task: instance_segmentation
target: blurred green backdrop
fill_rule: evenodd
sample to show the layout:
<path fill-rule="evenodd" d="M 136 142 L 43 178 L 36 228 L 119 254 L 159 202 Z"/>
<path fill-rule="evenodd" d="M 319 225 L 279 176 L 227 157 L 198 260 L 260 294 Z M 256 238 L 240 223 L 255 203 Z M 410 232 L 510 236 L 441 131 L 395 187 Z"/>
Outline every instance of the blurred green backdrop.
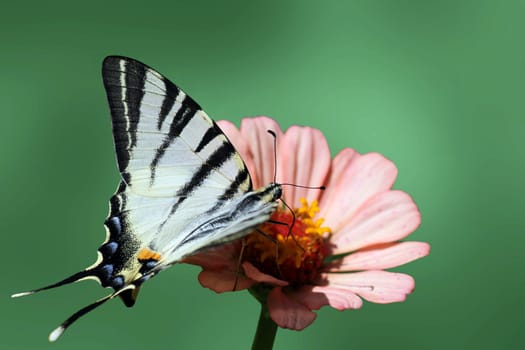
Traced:
<path fill-rule="evenodd" d="M 393 160 L 400 170 L 396 187 L 412 194 L 423 213 L 423 225 L 411 238 L 431 242 L 431 256 L 400 269 L 416 277 L 417 289 L 405 303 L 388 305 L 365 304 L 361 310 L 340 312 L 325 307 L 314 324 L 302 332 L 278 331 L 275 349 L 323 348 L 346 349 L 522 349 L 524 275 L 523 271 L 525 168 L 525 90 L 524 1 L 261 1 L 189 1 L 149 2 L 129 0 L 121 3 L 105 1 L 3 2 L 0 11 L 0 104 L 2 108 L 0 120 L 0 224 L 3 274 L 0 284 L 0 348 L 5 349 L 29 349 L 196 348 L 245 349 L 250 346 L 258 315 L 258 304 L 246 293 L 215 294 L 200 287 L 196 279 L 198 268 L 177 265 L 146 285 L 135 308 L 128 309 L 113 301 L 79 321 L 55 344 L 47 343 L 47 333 L 78 308 L 107 293 L 94 282 L 85 282 L 23 299 L 11 300 L 9 294 L 53 282 L 91 264 L 104 237 L 102 222 L 107 213 L 107 202 L 118 181 L 113 152 L 109 115 L 100 75 L 101 60 L 108 54 L 130 55 L 158 69 L 190 93 L 215 118 L 239 122 L 242 117 L 265 114 L 276 118 L 284 127 L 303 123 L 323 130 L 334 153 L 347 146 L 362 152 L 379 151 Z"/>

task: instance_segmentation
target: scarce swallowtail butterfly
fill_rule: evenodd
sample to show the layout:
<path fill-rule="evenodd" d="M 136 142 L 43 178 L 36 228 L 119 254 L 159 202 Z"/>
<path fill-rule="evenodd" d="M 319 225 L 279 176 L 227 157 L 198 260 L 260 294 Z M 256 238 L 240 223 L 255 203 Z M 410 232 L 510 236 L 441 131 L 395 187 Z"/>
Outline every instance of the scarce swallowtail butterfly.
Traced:
<path fill-rule="evenodd" d="M 102 74 L 111 113 L 115 149 L 121 180 L 116 192 L 111 198 L 109 214 L 105 221 L 106 239 L 98 249 L 98 259 L 95 264 L 61 281 L 45 287 L 12 295 L 18 297 L 86 279 L 94 279 L 104 287 L 112 287 L 113 292 L 76 312 L 49 335 L 49 340 L 54 341 L 78 318 L 118 295 L 127 307 L 134 306 L 141 284 L 192 253 L 242 237 L 270 218 L 281 196 L 281 185 L 276 183 L 254 190 L 247 168 L 239 154 L 217 125 L 192 98 L 156 71 L 142 63 L 130 58 L 109 55 L 103 62 Z"/>

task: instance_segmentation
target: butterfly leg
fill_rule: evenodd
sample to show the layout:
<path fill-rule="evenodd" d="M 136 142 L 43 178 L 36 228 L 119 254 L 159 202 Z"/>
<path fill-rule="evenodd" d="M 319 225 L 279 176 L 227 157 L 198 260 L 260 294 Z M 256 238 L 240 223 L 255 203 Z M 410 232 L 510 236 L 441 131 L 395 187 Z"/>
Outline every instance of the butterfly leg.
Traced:
<path fill-rule="evenodd" d="M 237 287 L 238 283 L 239 276 L 241 272 L 240 270 L 242 261 L 243 258 L 246 245 L 246 239 L 244 238 L 242 238 L 241 243 L 241 248 L 237 264 L 237 269 L 235 277 L 234 285 L 232 291 L 235 291 Z"/>
<path fill-rule="evenodd" d="M 282 274 L 279 263 L 279 245 L 278 240 L 277 240 L 259 229 L 254 230 L 260 234 L 264 237 L 271 241 L 275 244 L 275 260 L 276 268 L 280 278 L 282 279 Z M 274 222 L 270 220 L 269 222 L 287 225 L 287 224 L 279 222 Z"/>

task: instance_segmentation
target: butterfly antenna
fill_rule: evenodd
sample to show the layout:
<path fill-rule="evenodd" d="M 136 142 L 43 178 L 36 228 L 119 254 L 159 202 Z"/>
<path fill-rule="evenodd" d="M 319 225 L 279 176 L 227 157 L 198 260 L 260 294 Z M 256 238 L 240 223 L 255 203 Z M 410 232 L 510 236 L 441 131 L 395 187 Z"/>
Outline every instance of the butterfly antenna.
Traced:
<path fill-rule="evenodd" d="M 76 282 L 86 278 L 94 277 L 94 276 L 91 270 L 83 270 L 68 277 L 60 281 L 50 285 L 29 291 L 26 292 L 16 293 L 10 296 L 13 298 L 16 298 L 24 296 L 31 295 L 38 292 L 50 289 L 55 288 L 68 284 Z"/>
<path fill-rule="evenodd" d="M 287 236 L 291 236 L 295 243 L 300 247 L 303 252 L 305 252 L 305 248 L 300 245 L 292 231 L 296 221 L 296 216 L 294 210 L 285 202 L 283 198 L 279 198 L 285 207 L 289 210 L 292 215 L 292 221 L 291 225 L 282 222 L 268 221 L 277 224 L 283 224 L 288 226 L 288 232 Z M 276 146 L 277 139 L 276 135 L 274 131 L 268 129 L 267 132 L 273 137 L 274 143 L 274 177 L 273 182 L 276 183 L 277 163 L 277 144 Z M 281 183 L 280 186 L 294 186 L 292 187 L 311 189 L 324 190 L 327 188 L 324 186 L 313 186 L 301 185 L 289 183 Z M 276 240 L 276 258 L 278 255 L 278 245 Z M 272 238 L 262 232 L 257 230 L 265 236 L 273 240 Z M 279 270 L 279 266 L 277 262 L 277 267 Z"/>
<path fill-rule="evenodd" d="M 291 183 L 282 183 L 279 185 L 284 186 L 290 186 L 300 188 L 312 189 L 317 190 L 324 190 L 327 188 L 324 186 L 315 186 L 299 185 Z"/>
<path fill-rule="evenodd" d="M 277 147 L 276 143 L 277 138 L 275 132 L 272 130 L 268 129 L 267 132 L 273 137 L 274 159 L 274 171 L 273 182 L 276 183 L 277 164 L 277 152 L 276 147 Z"/>

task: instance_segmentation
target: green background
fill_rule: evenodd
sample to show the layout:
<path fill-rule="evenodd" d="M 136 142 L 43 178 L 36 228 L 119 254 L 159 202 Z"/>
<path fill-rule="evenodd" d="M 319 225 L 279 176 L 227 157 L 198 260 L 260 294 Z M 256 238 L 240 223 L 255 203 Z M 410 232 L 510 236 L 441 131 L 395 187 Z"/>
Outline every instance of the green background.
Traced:
<path fill-rule="evenodd" d="M 78 308 L 108 293 L 93 282 L 84 282 L 22 299 L 8 299 L 10 294 L 53 282 L 93 263 L 105 233 L 101 223 L 107 214 L 107 201 L 119 182 L 113 152 L 109 115 L 100 75 L 101 60 L 108 54 L 130 55 L 158 69 L 192 95 L 215 118 L 239 122 L 243 116 L 271 115 L 284 127 L 294 124 L 310 125 L 324 131 L 334 154 L 346 146 L 362 152 L 377 151 L 392 159 L 400 169 L 396 187 L 413 195 L 423 214 L 423 224 L 411 239 L 431 242 L 431 256 L 398 269 L 416 277 L 417 289 L 405 303 L 386 305 L 365 304 L 361 310 L 340 312 L 324 307 L 313 325 L 301 332 L 279 330 L 275 349 L 323 348 L 352 349 L 523 349 L 524 282 L 522 253 L 525 242 L 524 198 L 525 190 L 525 96 L 524 1 L 261 1 L 171 1 L 163 3 L 128 0 L 120 3 L 104 1 L 76 2 L 3 2 L 0 8 L 0 217 L 2 278 L 0 284 L 0 349 L 183 349 L 192 348 L 245 349 L 250 346 L 258 315 L 258 305 L 246 292 L 218 295 L 200 287 L 196 279 L 198 267 L 175 266 L 146 285 L 136 306 L 132 310 L 112 301 L 79 321 L 56 344 L 47 343 L 47 333 Z"/>

